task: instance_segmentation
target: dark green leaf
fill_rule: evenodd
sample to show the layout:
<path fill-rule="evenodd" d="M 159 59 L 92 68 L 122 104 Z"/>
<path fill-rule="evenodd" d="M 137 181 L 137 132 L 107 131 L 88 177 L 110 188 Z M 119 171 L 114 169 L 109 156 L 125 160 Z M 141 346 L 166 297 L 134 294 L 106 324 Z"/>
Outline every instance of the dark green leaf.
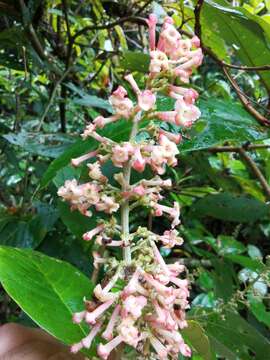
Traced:
<path fill-rule="evenodd" d="M 213 359 L 213 354 L 212 356 L 211 351 L 210 344 L 208 338 L 203 329 L 199 323 L 189 319 L 188 323 L 188 327 L 182 330 L 181 333 L 187 342 L 191 345 L 193 350 L 199 355 L 200 355 L 203 360 L 209 360 Z"/>
<path fill-rule="evenodd" d="M 218 355 L 227 359 L 234 360 L 253 360 L 251 359 L 260 360 L 265 359 L 265 354 L 270 353 L 270 342 L 238 314 L 227 311 L 226 313 L 221 316 L 217 314 L 209 315 L 205 317 L 206 325 L 205 327 L 206 333 L 209 337 L 211 344 Z"/>
<path fill-rule="evenodd" d="M 91 107 L 99 108 L 107 110 L 108 112 L 112 112 L 112 109 L 110 103 L 107 101 L 97 97 L 98 96 L 91 95 L 87 95 L 87 94 L 80 98 L 73 99 L 73 102 L 76 104 L 84 106 Z"/>
<path fill-rule="evenodd" d="M 270 52 L 269 39 L 269 25 L 260 17 L 252 14 L 243 8 L 230 6 L 228 2 L 224 0 L 205 0 L 201 13 L 202 37 L 204 45 L 210 48 L 220 59 L 228 61 L 228 53 L 240 60 L 243 65 L 252 66 L 269 65 Z M 262 79 L 269 90 L 270 87 L 270 71 L 259 72 Z M 225 45 L 230 49 L 225 52 Z"/>
<path fill-rule="evenodd" d="M 144 53 L 140 52 L 125 51 L 121 60 L 121 66 L 125 69 L 131 71 L 138 71 L 143 73 L 147 73 L 149 71 L 150 59 L 149 55 Z"/>
<path fill-rule="evenodd" d="M 182 151 L 190 151 L 203 149 L 228 141 L 235 141 L 238 143 L 249 141 L 254 141 L 268 137 L 267 131 L 255 121 L 255 120 L 240 104 L 236 102 L 212 99 L 208 99 L 206 100 L 200 100 L 197 104 L 202 113 L 201 118 L 195 124 L 190 133 L 191 140 L 185 140 L 181 147 Z"/>
<path fill-rule="evenodd" d="M 226 258 L 231 260 L 231 261 L 241 265 L 245 268 L 251 269 L 252 270 L 256 272 L 257 271 L 262 271 L 265 269 L 265 265 L 263 263 L 258 260 L 252 259 L 246 256 L 240 255 L 235 255 L 231 254 L 233 255 L 226 255 Z"/>
<path fill-rule="evenodd" d="M 66 203 L 60 200 L 58 202 L 58 207 L 60 214 L 60 216 L 63 222 L 71 232 L 79 238 L 81 238 L 84 233 L 90 230 L 94 227 L 96 226 L 96 216 L 93 215 L 92 217 L 87 217 L 83 215 L 76 210 L 71 212 L 69 204 Z"/>
<path fill-rule="evenodd" d="M 190 212 L 199 216 L 208 216 L 219 219 L 228 221 L 239 222 L 254 222 L 257 220 L 262 218 L 269 213 L 269 207 L 265 204 L 254 198 L 243 195 L 236 195 L 229 193 L 224 192 L 216 195 L 209 195 L 197 201 Z"/>
<path fill-rule="evenodd" d="M 11 133 L 2 136 L 12 144 L 22 147 L 26 151 L 32 154 L 36 154 L 42 156 L 50 157 L 55 158 L 61 155 L 69 146 L 75 142 L 74 138 L 66 135 L 54 134 L 47 134 L 45 135 L 39 134 L 38 137 L 36 133 L 28 133 L 23 131 L 23 132 L 17 134 Z"/>
<path fill-rule="evenodd" d="M 60 340 L 69 345 L 80 340 L 87 335 L 87 328 L 81 325 L 73 324 L 72 319 L 72 313 L 83 310 L 83 296 L 89 297 L 94 287 L 87 278 L 75 268 L 67 263 L 61 261 L 30 250 L 24 250 L 1 246 L 0 249 L 0 279 L 3 286 L 7 292 L 18 304 L 24 311 L 30 317 L 42 328 Z"/>
<path fill-rule="evenodd" d="M 259 321 L 263 323 L 270 328 L 270 312 L 266 310 L 266 308 L 263 302 L 262 303 L 262 299 L 253 297 L 249 297 L 249 305 L 250 309 L 253 314 L 257 319 Z"/>

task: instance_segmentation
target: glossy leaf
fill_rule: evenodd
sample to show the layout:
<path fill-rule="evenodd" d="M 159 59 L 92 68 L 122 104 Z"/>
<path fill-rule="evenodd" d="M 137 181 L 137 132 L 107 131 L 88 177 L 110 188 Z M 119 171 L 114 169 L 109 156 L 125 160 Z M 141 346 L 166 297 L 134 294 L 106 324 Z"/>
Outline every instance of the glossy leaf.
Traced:
<path fill-rule="evenodd" d="M 97 96 L 85 94 L 81 98 L 77 98 L 73 99 L 73 102 L 76 104 L 89 107 L 99 108 L 107 110 L 108 112 L 112 112 L 112 110 L 111 106 L 108 101 L 105 100 L 97 97 Z"/>
<path fill-rule="evenodd" d="M 255 120 L 239 103 L 230 101 L 211 99 L 198 101 L 198 105 L 202 114 L 200 120 L 197 121 L 190 132 L 190 140 L 185 140 L 181 147 L 182 151 L 190 151 L 204 149 L 230 140 L 238 143 L 263 139 L 268 137 L 266 129 L 259 125 Z"/>
<path fill-rule="evenodd" d="M 45 135 L 39 134 L 38 138 L 36 133 L 28 133 L 24 131 L 17 134 L 11 133 L 2 136 L 7 140 L 7 141 L 14 145 L 20 146 L 26 151 L 30 153 L 48 157 L 55 158 L 61 155 L 69 146 L 75 142 L 74 138 L 70 136 L 57 134 L 47 134 Z"/>
<path fill-rule="evenodd" d="M 61 261 L 30 250 L 25 250 L 2 246 L 0 249 L 0 280 L 4 288 L 10 296 L 14 299 L 27 315 L 31 318 L 42 328 L 60 340 L 69 345 L 78 341 L 87 334 L 87 328 L 81 325 L 73 324 L 72 319 L 72 314 L 83 309 L 83 296 L 90 297 L 93 289 L 93 286 L 86 276 L 81 273 L 75 268 L 69 264 Z"/>
<path fill-rule="evenodd" d="M 204 319 L 206 323 L 205 329 L 206 333 L 209 337 L 212 346 L 218 355 L 227 359 L 234 360 L 240 359 L 243 360 L 258 360 L 265 359 L 265 354 L 270 353 L 270 342 L 259 332 L 247 322 L 238 314 L 227 311 L 224 315 L 221 316 L 217 314 L 206 316 Z"/>
<path fill-rule="evenodd" d="M 197 201 L 194 205 L 191 211 L 194 214 L 198 216 L 208 216 L 219 219 L 228 221 L 237 222 L 253 222 L 266 216 L 269 212 L 269 206 L 262 202 L 254 198 L 243 195 L 237 195 L 225 192 L 214 195 L 209 195 Z"/>
<path fill-rule="evenodd" d="M 213 359 L 211 352 L 210 344 L 208 338 L 203 329 L 199 323 L 189 319 L 188 323 L 188 327 L 182 330 L 181 333 L 187 342 L 191 345 L 193 350 L 199 355 L 200 355 L 203 360 L 209 360 Z"/>
<path fill-rule="evenodd" d="M 23 216 L 15 214 L 14 215 L 3 212 L 0 213 L 0 244 L 5 245 L 18 247 L 25 248 L 32 248 L 34 249 L 38 247 L 45 237 L 48 231 L 50 231 L 58 218 L 59 215 L 57 210 L 51 206 L 45 203 L 37 202 L 34 207 L 36 214 L 34 215 Z"/>
<path fill-rule="evenodd" d="M 237 7 L 232 7 L 226 0 L 206 0 L 202 8 L 201 15 L 202 37 L 204 45 L 210 48 L 220 59 L 228 61 L 228 53 L 240 60 L 243 65 L 252 66 L 269 65 L 270 52 L 269 37 L 270 32 L 268 24 L 259 16 L 253 15 L 243 8 Z M 259 72 L 260 76 L 267 88 L 270 89 L 270 71 Z M 225 54 L 224 48 L 229 47 Z"/>
<path fill-rule="evenodd" d="M 125 51 L 121 60 L 121 66 L 125 69 L 131 71 L 138 71 L 143 73 L 147 73 L 149 69 L 150 59 L 149 55 L 144 53 L 140 52 Z"/>
<path fill-rule="evenodd" d="M 90 230 L 96 226 L 96 216 L 88 217 L 85 216 L 76 210 L 71 212 L 69 204 L 66 203 L 60 200 L 58 202 L 58 207 L 60 214 L 60 216 L 63 222 L 71 232 L 79 238 L 81 238 L 84 233 Z"/>

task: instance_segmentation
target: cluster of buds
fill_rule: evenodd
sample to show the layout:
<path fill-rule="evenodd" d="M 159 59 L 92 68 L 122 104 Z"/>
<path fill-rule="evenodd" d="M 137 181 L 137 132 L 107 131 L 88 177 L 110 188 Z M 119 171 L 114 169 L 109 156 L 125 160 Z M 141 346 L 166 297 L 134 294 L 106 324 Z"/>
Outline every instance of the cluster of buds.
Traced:
<path fill-rule="evenodd" d="M 135 348 L 138 359 L 178 359 L 179 354 L 191 357 L 191 350 L 182 337 L 180 330 L 186 327 L 185 312 L 189 306 L 188 301 L 189 291 L 184 266 L 179 263 L 166 264 L 159 250 L 159 246 L 170 248 L 181 245 L 183 241 L 176 228 L 180 223 L 180 208 L 177 201 L 171 207 L 165 204 L 162 191 L 172 186 L 171 180 L 161 178 L 168 166 L 177 166 L 178 145 L 182 138 L 177 127 L 186 128 L 199 118 L 201 112 L 194 104 L 198 96 L 195 90 L 187 87 L 192 70 L 200 65 L 202 60 L 199 38 L 183 39 L 174 26 L 172 18 L 166 17 L 156 44 L 156 30 L 157 20 L 154 14 L 148 18 L 150 45 L 150 67 L 145 90 L 140 89 L 131 73 L 125 77 L 136 97 L 136 104 L 128 97 L 128 93 L 123 86 L 118 86 L 109 99 L 115 114 L 109 117 L 98 116 L 92 123 L 88 125 L 82 135 L 83 139 L 90 137 L 100 142 L 96 150 L 71 161 L 74 166 L 78 166 L 83 162 L 88 161 L 90 182 L 78 185 L 77 180 L 68 180 L 58 191 L 59 196 L 70 203 L 72 210 L 76 209 L 86 216 L 91 216 L 91 207 L 110 215 L 111 220 L 100 220 L 96 227 L 83 235 L 83 240 L 94 242 L 94 265 L 97 269 L 103 265 L 106 275 L 101 284 L 96 285 L 92 300 L 85 300 L 85 310 L 74 314 L 73 319 L 75 323 L 85 322 L 90 328 L 90 334 L 71 347 L 71 351 L 75 353 L 84 348 L 90 348 L 95 337 L 99 335 L 102 339 L 97 348 L 97 355 L 102 359 L 108 359 L 112 351 L 122 344 Z M 171 221 L 170 229 L 161 234 L 156 234 L 144 227 L 140 227 L 134 232 L 129 232 L 129 213 L 139 206 L 143 206 L 154 216 L 166 215 Z M 124 118 L 132 124 L 131 133 L 129 141 L 118 143 L 100 134 L 99 130 L 107 125 Z M 155 111 L 159 93 L 175 100 L 174 111 Z M 110 160 L 119 171 L 114 176 L 117 185 L 111 185 L 109 180 L 103 173 L 103 165 Z M 148 166 L 154 174 L 154 178 L 147 180 L 143 178 L 136 183 L 130 184 L 131 171 L 143 173 Z M 113 256 L 110 250 L 113 247 L 123 249 L 123 261 Z M 117 210 L 121 210 L 121 224 L 112 216 Z M 138 136 L 142 132 L 148 136 Z"/>

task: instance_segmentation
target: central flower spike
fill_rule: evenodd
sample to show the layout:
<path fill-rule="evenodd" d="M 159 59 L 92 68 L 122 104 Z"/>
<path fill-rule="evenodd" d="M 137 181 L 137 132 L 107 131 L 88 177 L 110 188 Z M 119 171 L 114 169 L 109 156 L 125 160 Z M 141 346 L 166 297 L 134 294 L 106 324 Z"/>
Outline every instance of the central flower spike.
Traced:
<path fill-rule="evenodd" d="M 90 181 L 80 185 L 77 180 L 67 180 L 57 193 L 70 204 L 72 210 L 78 210 L 84 215 L 90 217 L 93 210 L 107 214 L 106 220 L 99 220 L 96 226 L 83 235 L 83 240 L 93 242 L 93 262 L 96 269 L 104 267 L 105 279 L 95 287 L 92 301 L 85 300 L 85 309 L 73 315 L 74 324 L 84 322 L 90 326 L 90 333 L 70 348 L 73 353 L 92 346 L 94 338 L 98 335 L 102 339 L 97 348 L 97 354 L 102 359 L 108 359 L 112 351 L 122 344 L 129 345 L 136 350 L 140 359 L 178 359 L 179 355 L 191 357 L 191 350 L 181 337 L 181 329 L 186 328 L 185 312 L 188 307 L 189 285 L 185 276 L 185 267 L 179 263 L 166 264 L 159 250 L 159 244 L 167 249 L 182 245 L 183 241 L 176 228 L 180 223 L 180 210 L 179 203 L 175 202 L 172 207 L 164 203 L 162 191 L 172 186 L 171 179 L 163 179 L 159 176 L 165 174 L 166 168 L 176 166 L 179 153 L 178 144 L 183 140 L 179 130 L 189 127 L 200 117 L 200 110 L 194 105 L 199 93 L 187 86 L 193 70 L 201 64 L 203 58 L 199 38 L 185 39 L 176 29 L 172 18 L 166 16 L 157 41 L 156 37 L 157 17 L 152 13 L 147 21 L 149 29 L 150 64 L 145 89 L 141 90 L 131 73 L 125 76 L 128 85 L 135 94 L 135 103 L 128 96 L 128 91 L 121 85 L 108 98 L 115 114 L 109 117 L 98 116 L 91 124 L 87 125 L 82 135 L 83 139 L 93 138 L 100 144 L 95 150 L 70 161 L 74 167 L 87 162 Z M 154 216 L 166 216 L 171 222 L 171 227 L 162 234 L 156 234 L 144 227 L 140 227 L 131 234 L 129 228 L 129 213 L 140 206 L 144 207 Z M 99 130 L 123 118 L 132 125 L 129 141 L 118 143 L 100 134 Z M 173 110 L 157 111 L 156 106 L 158 93 L 171 97 L 175 102 Z M 143 179 L 135 183 L 130 182 L 132 170 L 143 173 L 147 167 L 155 174 L 151 180 Z M 104 173 L 103 164 L 110 161 L 118 170 L 112 185 Z M 114 257 L 110 250 L 113 247 L 123 248 L 123 260 Z M 121 224 L 112 215 L 121 210 Z M 138 136 L 142 130 L 145 136 Z"/>

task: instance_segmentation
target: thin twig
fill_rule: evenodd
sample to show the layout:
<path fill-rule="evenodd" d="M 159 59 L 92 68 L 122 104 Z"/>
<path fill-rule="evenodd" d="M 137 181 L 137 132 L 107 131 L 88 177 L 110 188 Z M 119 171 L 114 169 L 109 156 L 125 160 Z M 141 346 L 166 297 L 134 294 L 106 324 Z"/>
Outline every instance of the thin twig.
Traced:
<path fill-rule="evenodd" d="M 119 19 L 111 23 L 109 23 L 102 25 L 87 26 L 80 30 L 76 33 L 73 36 L 73 42 L 74 42 L 76 38 L 80 36 L 89 31 L 99 30 L 106 29 L 110 29 L 118 25 L 122 24 L 126 22 L 131 22 L 135 23 L 144 24 L 146 25 L 146 20 L 140 17 L 136 16 L 128 16 Z"/>
<path fill-rule="evenodd" d="M 25 19 L 24 14 L 28 12 L 28 8 L 26 6 L 24 2 L 24 0 L 19 0 L 21 10 L 22 14 L 22 18 L 23 26 L 33 48 L 36 52 L 40 58 L 42 60 L 47 62 L 51 67 L 56 74 L 60 75 L 61 71 L 55 64 L 54 62 L 54 58 L 49 54 L 45 54 L 44 50 L 41 44 L 33 26 L 30 22 L 25 21 Z"/>
<path fill-rule="evenodd" d="M 206 151 L 214 153 L 225 152 L 239 152 L 239 150 L 243 148 L 244 150 L 249 151 L 255 150 L 266 149 L 270 148 L 270 145 L 268 144 L 246 144 L 248 145 L 238 146 L 219 146 L 207 148 Z"/>
<path fill-rule="evenodd" d="M 134 15 L 136 16 L 142 13 L 147 7 L 149 5 L 154 1 L 152 0 L 147 0 L 149 1 L 145 1 L 147 2 L 137 10 Z"/>
<path fill-rule="evenodd" d="M 254 116 L 257 121 L 263 125 L 270 126 L 270 120 L 269 120 L 255 109 L 242 91 L 237 83 L 230 74 L 227 67 L 238 68 L 237 64 L 232 66 L 220 60 L 211 50 L 204 46 L 202 42 L 202 35 L 200 19 L 200 15 L 202 7 L 204 0 L 198 0 L 194 10 L 195 20 L 195 27 L 194 25 L 195 34 L 200 38 L 202 45 L 202 49 L 212 57 L 221 67 L 225 75 L 228 79 L 237 94 L 239 99 L 250 114 Z M 270 66 L 266 65 L 259 69 L 269 70 Z M 248 67 L 245 69 L 254 70 L 259 70 L 252 67 Z"/>
<path fill-rule="evenodd" d="M 40 131 L 41 128 L 45 119 L 52 104 L 56 95 L 57 89 L 60 84 L 64 81 L 67 76 L 72 70 L 74 68 L 75 64 L 73 64 L 73 65 L 69 67 L 57 81 L 53 89 L 48 103 L 41 117 L 39 124 L 37 128 L 37 131 Z M 77 59 L 77 60 L 82 57 L 85 52 L 83 51 L 81 55 Z"/>
<path fill-rule="evenodd" d="M 202 33 L 201 29 L 200 16 L 202 8 L 204 1 L 205 0 L 198 0 L 194 9 L 195 21 L 194 29 L 195 35 L 199 37 L 202 44 Z"/>
<path fill-rule="evenodd" d="M 264 176 L 255 162 L 247 153 L 244 149 L 245 148 L 240 148 L 238 151 L 241 156 L 244 160 L 249 166 L 253 173 L 256 177 L 260 183 L 268 199 L 270 199 L 270 186 Z"/>
<path fill-rule="evenodd" d="M 235 80 L 231 75 L 226 67 L 223 66 L 222 69 L 237 94 L 239 99 L 242 103 L 248 112 L 255 117 L 257 121 L 266 126 L 270 126 L 270 120 L 265 117 L 261 114 L 252 106 L 250 102 L 246 97 Z"/>

